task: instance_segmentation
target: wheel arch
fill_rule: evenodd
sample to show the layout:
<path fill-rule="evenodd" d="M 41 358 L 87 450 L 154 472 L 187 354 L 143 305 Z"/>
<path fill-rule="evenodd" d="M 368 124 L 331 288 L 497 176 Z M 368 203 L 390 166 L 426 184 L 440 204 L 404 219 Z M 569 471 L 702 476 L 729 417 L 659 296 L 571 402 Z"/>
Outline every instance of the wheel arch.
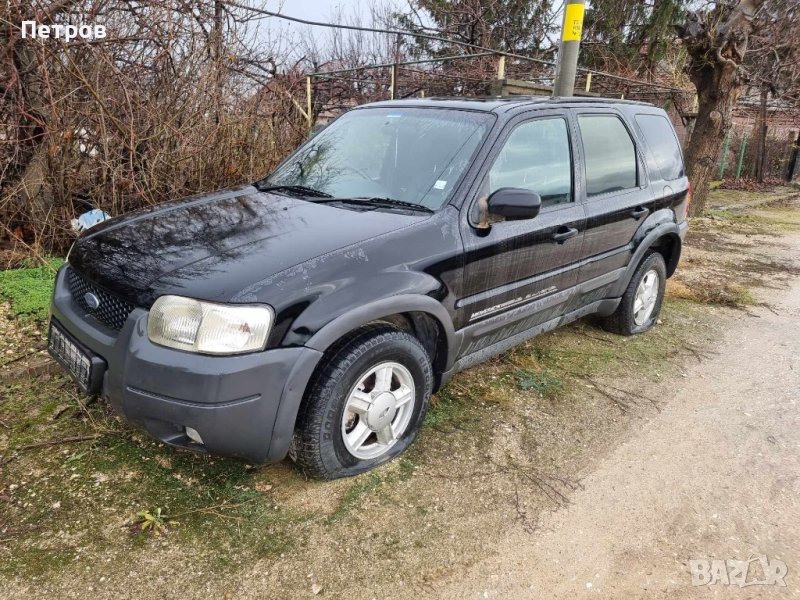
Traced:
<path fill-rule="evenodd" d="M 666 273 L 668 278 L 672 276 L 675 272 L 680 259 L 682 248 L 682 242 L 680 236 L 674 232 L 670 232 L 663 235 L 654 241 L 649 248 L 660 253 L 664 258 L 666 266 Z"/>
<path fill-rule="evenodd" d="M 384 323 L 413 334 L 422 344 L 430 356 L 434 374 L 434 391 L 439 387 L 442 374 L 452 365 L 455 342 L 455 334 L 450 316 L 442 304 L 429 296 L 407 294 L 389 297 L 361 306 L 338 317 L 326 325 L 312 336 L 305 345 L 310 348 L 324 353 L 336 344 L 357 330 L 371 325 Z"/>
<path fill-rule="evenodd" d="M 637 268 L 649 251 L 656 251 L 661 253 L 664 258 L 667 268 L 667 278 L 673 275 L 676 269 L 681 255 L 682 243 L 678 225 L 673 222 L 659 224 L 643 234 L 636 246 L 626 271 L 617 284 L 612 293 L 614 297 L 622 296 Z"/>

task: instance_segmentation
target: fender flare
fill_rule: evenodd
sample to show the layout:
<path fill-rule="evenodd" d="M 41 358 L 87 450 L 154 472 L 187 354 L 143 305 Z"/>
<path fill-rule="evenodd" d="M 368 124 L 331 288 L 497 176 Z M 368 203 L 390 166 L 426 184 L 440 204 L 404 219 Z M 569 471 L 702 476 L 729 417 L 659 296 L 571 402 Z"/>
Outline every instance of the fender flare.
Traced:
<path fill-rule="evenodd" d="M 455 337 L 452 321 L 447 311 L 441 303 L 429 296 L 410 294 L 402 294 L 381 299 L 359 307 L 339 316 L 316 332 L 305 344 L 305 350 L 295 365 L 281 394 L 281 401 L 273 428 L 266 462 L 275 462 L 284 458 L 288 453 L 299 408 L 307 386 L 325 351 L 333 344 L 351 331 L 378 319 L 396 314 L 410 312 L 423 312 L 429 314 L 440 323 L 445 333 L 448 353 L 446 368 L 451 367 L 456 349 Z"/>
<path fill-rule="evenodd" d="M 444 332 L 447 345 L 446 364 L 448 368 L 453 363 L 453 355 L 456 349 L 456 338 L 451 317 L 443 305 L 433 297 L 416 294 L 401 294 L 380 299 L 361 306 L 339 316 L 316 332 L 304 345 L 310 348 L 322 352 L 351 331 L 378 319 L 399 313 L 422 312 L 429 314 L 439 322 Z"/>
<path fill-rule="evenodd" d="M 681 232 L 678 224 L 671 222 L 666 223 L 661 223 L 646 233 L 643 238 L 638 244 L 628 264 L 626 271 L 617 283 L 610 295 L 612 297 L 619 297 L 623 295 L 628 286 L 633 275 L 647 251 L 660 239 L 666 235 L 674 234 L 681 241 Z"/>

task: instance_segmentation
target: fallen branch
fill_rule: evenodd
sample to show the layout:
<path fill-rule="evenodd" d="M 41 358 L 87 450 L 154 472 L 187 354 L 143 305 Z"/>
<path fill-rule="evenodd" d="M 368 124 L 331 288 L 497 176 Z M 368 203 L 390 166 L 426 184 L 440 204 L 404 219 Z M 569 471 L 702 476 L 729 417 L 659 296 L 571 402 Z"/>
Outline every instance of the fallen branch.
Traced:
<path fill-rule="evenodd" d="M 6 465 L 12 461 L 17 457 L 19 452 L 28 450 L 57 445 L 81 442 L 99 439 L 108 435 L 107 433 L 93 434 L 69 437 L 44 441 L 26 445 L 13 449 L 11 454 L 0 461 L 0 466 Z"/>
<path fill-rule="evenodd" d="M 16 449 L 17 452 L 32 449 L 50 446 L 87 441 L 98 439 L 107 436 L 107 433 L 100 433 L 96 434 L 93 434 L 54 439 L 22 446 Z"/>
<path fill-rule="evenodd" d="M 188 515 L 200 513 L 209 514 L 222 518 L 230 519 L 240 521 L 241 517 L 230 515 L 226 515 L 216 512 L 220 509 L 233 509 L 238 508 L 258 498 L 262 497 L 263 493 L 237 503 L 233 503 L 226 501 L 220 503 L 197 508 L 174 514 L 163 514 L 159 517 L 165 521 L 173 521 Z M 123 523 L 120 527 L 129 529 L 141 524 L 142 520 L 140 520 Z"/>
<path fill-rule="evenodd" d="M 7 366 L 24 359 L 30 356 L 38 353 L 45 349 L 44 347 L 39 347 L 31 350 L 21 355 L 6 361 L 1 364 L 0 363 L 0 367 L 7 367 Z"/>
<path fill-rule="evenodd" d="M 599 336 L 590 334 L 585 331 L 576 328 L 574 329 L 575 333 L 588 338 L 602 342 L 608 345 L 615 345 L 614 340 Z"/>
<path fill-rule="evenodd" d="M 537 528 L 537 523 L 531 521 L 526 510 L 522 506 L 519 495 L 518 487 L 515 486 L 514 491 L 515 503 L 514 501 L 516 515 L 515 522 L 520 523 L 525 532 L 531 534 L 535 533 Z"/>
<path fill-rule="evenodd" d="M 775 315 L 780 317 L 780 313 L 773 309 L 773 307 L 766 303 L 760 303 L 759 306 L 764 307 Z"/>

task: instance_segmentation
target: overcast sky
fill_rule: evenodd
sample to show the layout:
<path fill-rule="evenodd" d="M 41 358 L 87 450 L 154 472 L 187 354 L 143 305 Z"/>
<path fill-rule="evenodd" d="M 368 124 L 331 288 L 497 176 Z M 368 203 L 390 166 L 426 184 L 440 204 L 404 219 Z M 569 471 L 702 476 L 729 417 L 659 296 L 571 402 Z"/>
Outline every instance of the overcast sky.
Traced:
<path fill-rule="evenodd" d="M 326 20 L 330 15 L 335 13 L 337 8 L 340 7 L 349 12 L 353 10 L 366 11 L 366 3 L 359 0 L 285 0 L 282 4 L 281 12 L 293 16 L 315 20 Z M 268 9 L 274 9 L 279 7 L 281 3 L 273 0 L 267 2 Z"/>
<path fill-rule="evenodd" d="M 252 6 L 258 6 L 290 16 L 316 21 L 334 23 L 352 21 L 354 17 L 361 17 L 363 25 L 370 25 L 370 6 L 400 6 L 405 5 L 406 0 L 250 0 Z M 312 35 L 319 41 L 326 39 L 330 30 L 319 27 L 313 27 L 276 18 L 267 18 L 256 22 L 257 34 L 262 40 L 277 43 L 288 55 L 292 55 L 294 50 L 291 44 L 287 45 L 287 40 L 301 36 Z"/>

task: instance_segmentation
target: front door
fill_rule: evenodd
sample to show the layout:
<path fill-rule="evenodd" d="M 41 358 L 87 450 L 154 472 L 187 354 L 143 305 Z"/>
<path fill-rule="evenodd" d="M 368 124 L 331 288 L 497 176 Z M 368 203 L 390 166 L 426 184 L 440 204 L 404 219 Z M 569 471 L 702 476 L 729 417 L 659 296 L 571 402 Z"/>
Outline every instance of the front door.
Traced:
<path fill-rule="evenodd" d="M 462 210 L 461 226 L 465 252 L 464 279 L 461 298 L 456 303 L 455 324 L 464 334 L 460 355 L 466 355 L 532 328 L 559 315 L 568 299 L 577 280 L 585 218 L 582 204 L 576 201 L 571 125 L 567 115 L 559 111 L 540 111 L 534 117 L 527 115 L 510 122 L 499 139 L 485 167 L 475 194 Z M 543 208 L 534 219 L 500 220 L 481 212 L 490 193 L 502 187 L 524 188 L 540 194 Z"/>

